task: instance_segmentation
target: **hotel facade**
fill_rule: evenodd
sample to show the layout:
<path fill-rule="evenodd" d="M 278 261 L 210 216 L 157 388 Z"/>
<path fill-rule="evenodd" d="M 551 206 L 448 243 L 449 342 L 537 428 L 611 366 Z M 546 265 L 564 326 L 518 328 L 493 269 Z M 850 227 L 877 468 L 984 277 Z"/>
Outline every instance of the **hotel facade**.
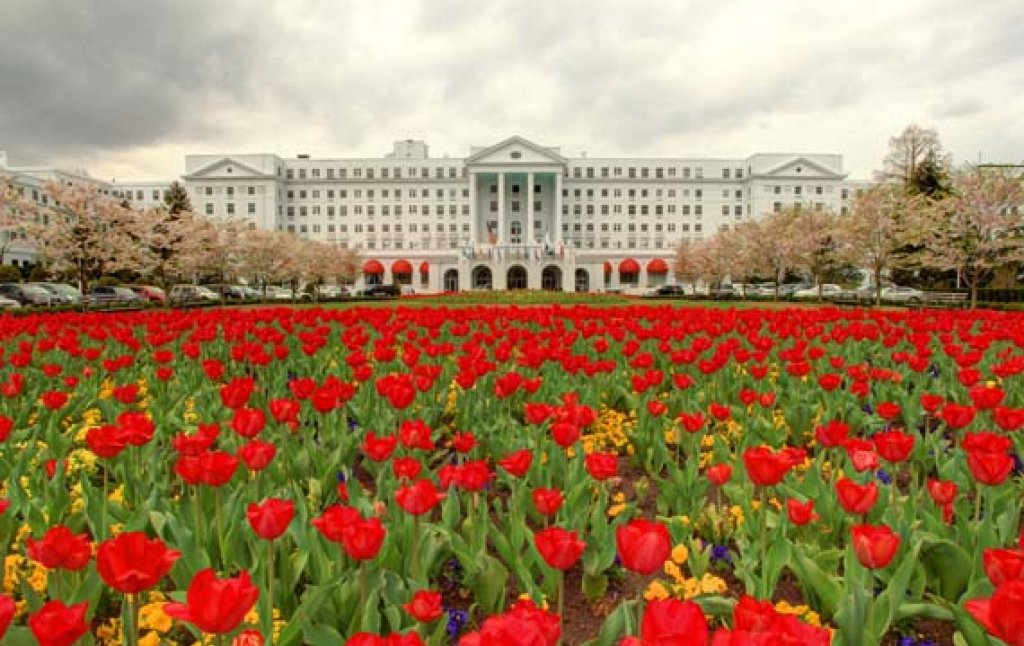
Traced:
<path fill-rule="evenodd" d="M 655 159 L 566 157 L 557 149 L 514 136 L 487 147 L 472 148 L 466 158 L 430 157 L 426 142 L 414 140 L 396 141 L 391 153 L 379 158 L 343 159 L 282 158 L 274 154 L 187 155 L 184 179 L 195 212 L 213 218 L 245 219 L 258 228 L 290 231 L 298 236 L 358 250 L 363 262 L 356 286 L 397 283 L 409 285 L 419 293 L 475 289 L 546 289 L 570 291 L 624 290 L 677 282 L 672 270 L 677 247 L 791 205 L 847 213 L 857 184 L 847 181 L 840 154 L 758 154 L 738 159 L 659 158 Z"/>
<path fill-rule="evenodd" d="M 274 154 L 207 154 L 186 156 L 182 180 L 196 214 L 214 219 L 239 221 L 258 229 L 288 231 L 299 237 L 356 249 L 362 258 L 355 286 L 396 283 L 410 286 L 417 292 L 463 291 L 473 289 L 545 289 L 571 291 L 637 290 L 678 282 L 672 265 L 679 244 L 698 242 L 720 231 L 789 206 L 847 213 L 856 190 L 867 183 L 847 180 L 841 155 L 772 153 L 734 159 L 565 157 L 560 150 L 514 136 L 490 146 L 471 148 L 466 158 L 431 157 L 425 141 L 395 141 L 392 152 L 379 158 L 313 159 L 306 155 L 286 159 Z M 0 173 L 12 178 L 23 194 L 45 203 L 45 181 L 91 184 L 112 197 L 141 208 L 161 203 L 170 182 L 102 182 L 85 173 L 16 165 L 0 152 Z M 34 254 L 26 239 L 9 246 L 6 262 L 30 262 Z"/>

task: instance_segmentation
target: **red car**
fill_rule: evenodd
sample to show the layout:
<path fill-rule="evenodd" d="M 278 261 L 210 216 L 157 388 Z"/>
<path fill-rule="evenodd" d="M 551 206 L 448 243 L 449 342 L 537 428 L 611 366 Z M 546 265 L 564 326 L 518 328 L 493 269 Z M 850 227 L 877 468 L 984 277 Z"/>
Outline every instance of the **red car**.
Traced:
<path fill-rule="evenodd" d="M 127 287 L 132 290 L 135 294 L 144 299 L 148 302 L 162 304 L 166 303 L 167 297 L 165 291 L 159 287 L 146 285 L 128 285 Z"/>

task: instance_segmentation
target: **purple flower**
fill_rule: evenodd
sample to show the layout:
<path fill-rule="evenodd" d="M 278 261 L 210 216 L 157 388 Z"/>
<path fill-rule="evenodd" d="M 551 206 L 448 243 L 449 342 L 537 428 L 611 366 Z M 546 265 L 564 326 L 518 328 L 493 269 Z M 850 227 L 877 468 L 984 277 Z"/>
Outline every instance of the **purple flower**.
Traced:
<path fill-rule="evenodd" d="M 876 476 L 883 484 L 888 485 L 892 483 L 892 477 L 884 469 L 880 469 L 876 472 Z"/>
<path fill-rule="evenodd" d="M 712 550 L 712 557 L 713 559 L 727 562 L 731 562 L 731 558 L 728 546 L 724 545 L 715 545 Z"/>

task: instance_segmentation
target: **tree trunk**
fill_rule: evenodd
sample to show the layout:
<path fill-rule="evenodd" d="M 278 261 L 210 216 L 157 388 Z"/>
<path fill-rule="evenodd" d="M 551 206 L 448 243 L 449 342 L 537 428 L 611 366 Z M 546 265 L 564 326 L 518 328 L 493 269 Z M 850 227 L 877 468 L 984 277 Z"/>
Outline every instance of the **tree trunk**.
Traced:
<path fill-rule="evenodd" d="M 875 292 L 875 304 L 878 308 L 881 304 L 881 275 L 882 269 L 880 266 L 876 266 L 874 270 Z"/>

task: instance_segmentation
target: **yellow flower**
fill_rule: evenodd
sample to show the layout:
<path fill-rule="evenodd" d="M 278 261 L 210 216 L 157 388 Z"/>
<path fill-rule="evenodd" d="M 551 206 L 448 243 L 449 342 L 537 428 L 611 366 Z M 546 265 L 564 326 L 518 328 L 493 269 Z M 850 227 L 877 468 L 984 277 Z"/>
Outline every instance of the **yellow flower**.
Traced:
<path fill-rule="evenodd" d="M 644 596 L 647 601 L 662 600 L 669 598 L 669 592 L 664 585 L 659 580 L 655 580 L 650 583 L 645 591 Z"/>
<path fill-rule="evenodd" d="M 109 493 L 108 497 L 108 501 L 120 504 L 123 503 L 124 485 L 122 484 L 116 488 Z"/>
<path fill-rule="evenodd" d="M 173 619 L 163 611 L 164 602 L 148 603 L 139 609 L 140 628 L 146 630 L 152 630 L 161 633 L 169 631 L 173 625 Z"/>
<path fill-rule="evenodd" d="M 158 633 L 154 631 L 151 631 L 144 634 L 138 641 L 139 646 L 160 646 L 160 637 Z"/>
<path fill-rule="evenodd" d="M 705 573 L 700 582 L 700 589 L 703 594 L 719 594 L 727 591 L 727 586 L 724 580 L 709 573 Z"/>
<path fill-rule="evenodd" d="M 607 511 L 607 515 L 614 518 L 620 514 L 626 509 L 626 505 L 621 503 L 610 506 Z"/>
<path fill-rule="evenodd" d="M 683 544 L 678 544 L 672 549 L 671 554 L 672 561 L 679 565 L 685 564 L 688 558 L 688 548 Z"/>

